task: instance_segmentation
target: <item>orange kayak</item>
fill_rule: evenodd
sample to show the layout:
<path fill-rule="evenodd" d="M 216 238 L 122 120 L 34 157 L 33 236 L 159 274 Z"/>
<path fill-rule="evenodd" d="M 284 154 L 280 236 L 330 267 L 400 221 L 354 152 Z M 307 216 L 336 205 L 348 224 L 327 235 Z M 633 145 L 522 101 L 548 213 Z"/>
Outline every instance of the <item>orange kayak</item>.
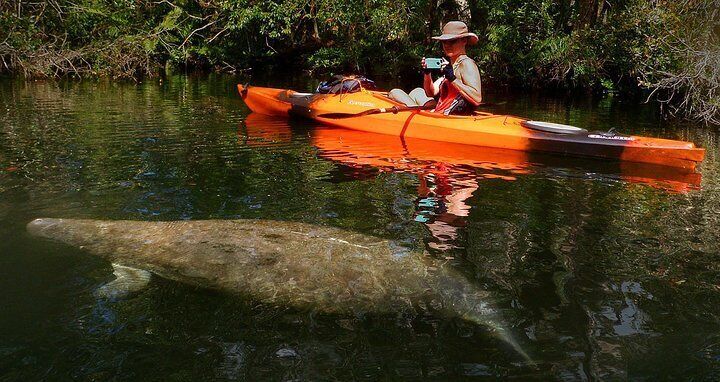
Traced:
<path fill-rule="evenodd" d="M 449 116 L 424 110 L 414 110 L 364 115 L 346 118 L 328 117 L 339 113 L 356 114 L 372 109 L 386 109 L 404 106 L 386 97 L 386 93 L 361 89 L 357 92 L 340 94 L 321 94 L 303 93 L 282 89 L 239 85 L 238 90 L 245 103 L 253 112 L 277 116 L 300 116 L 313 119 L 328 125 L 361 131 L 396 136 L 528 152 L 540 152 L 670 166 L 691 171 L 703 160 L 705 151 L 689 142 L 638 136 L 629 136 L 611 133 L 581 131 L 572 133 L 544 131 L 528 127 L 533 122 L 514 116 L 477 112 L 469 116 Z"/>
<path fill-rule="evenodd" d="M 603 161 L 579 159 L 571 162 L 559 156 L 493 148 L 484 148 L 480 150 L 475 146 L 452 143 L 439 144 L 435 141 L 411 138 L 405 138 L 332 127 L 317 127 L 310 132 L 311 143 L 318 149 L 318 156 L 332 161 L 345 167 L 350 176 L 359 178 L 372 177 L 378 173 L 387 171 L 411 173 L 423 176 L 429 174 L 447 178 L 452 181 L 471 178 L 476 179 L 497 179 L 511 181 L 532 173 L 557 169 L 559 174 L 588 174 L 593 178 L 615 179 L 642 184 L 667 191 L 683 193 L 700 188 L 701 174 L 671 167 L 624 161 Z M 245 119 L 239 133 L 241 144 L 257 147 L 282 147 L 292 140 L 292 129 L 288 119 L 251 112 Z"/>

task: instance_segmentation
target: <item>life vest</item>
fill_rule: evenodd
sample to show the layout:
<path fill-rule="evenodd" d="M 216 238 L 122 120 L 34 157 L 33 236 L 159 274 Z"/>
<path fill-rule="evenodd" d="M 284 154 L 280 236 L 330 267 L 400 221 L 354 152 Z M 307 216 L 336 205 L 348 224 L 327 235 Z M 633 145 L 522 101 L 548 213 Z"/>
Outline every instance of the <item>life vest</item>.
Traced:
<path fill-rule="evenodd" d="M 440 85 L 439 96 L 434 112 L 441 113 L 445 115 L 465 115 L 472 114 L 474 110 L 474 106 L 469 101 L 464 98 L 457 88 L 450 83 L 451 82 L 444 78 Z M 467 56 L 461 56 L 453 65 L 453 69 L 456 70 L 461 62 L 467 59 L 471 59 Z"/>

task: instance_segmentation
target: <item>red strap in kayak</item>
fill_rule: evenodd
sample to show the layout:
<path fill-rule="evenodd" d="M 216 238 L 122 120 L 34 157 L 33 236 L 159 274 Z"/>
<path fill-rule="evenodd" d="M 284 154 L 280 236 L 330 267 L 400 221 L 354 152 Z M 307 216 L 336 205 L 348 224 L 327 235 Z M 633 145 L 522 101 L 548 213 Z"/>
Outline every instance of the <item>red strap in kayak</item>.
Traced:
<path fill-rule="evenodd" d="M 401 138 L 405 136 L 406 131 L 410 123 L 410 122 L 413 118 L 420 110 L 415 111 L 411 112 L 409 116 L 404 123 L 403 127 L 401 131 L 400 136 Z"/>

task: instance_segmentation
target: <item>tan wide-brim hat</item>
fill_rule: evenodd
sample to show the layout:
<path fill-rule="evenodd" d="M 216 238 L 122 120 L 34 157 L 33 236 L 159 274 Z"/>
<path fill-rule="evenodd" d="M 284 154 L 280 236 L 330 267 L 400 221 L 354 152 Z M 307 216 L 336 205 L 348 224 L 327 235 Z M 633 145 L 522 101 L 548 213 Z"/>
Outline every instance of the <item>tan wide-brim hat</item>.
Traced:
<path fill-rule="evenodd" d="M 468 31 L 468 27 L 464 22 L 458 21 L 451 21 L 446 23 L 442 29 L 442 35 L 432 37 L 432 39 L 442 41 L 452 40 L 460 38 L 468 37 L 469 39 L 468 44 L 472 45 L 473 44 L 477 43 L 479 39 L 477 35 Z"/>

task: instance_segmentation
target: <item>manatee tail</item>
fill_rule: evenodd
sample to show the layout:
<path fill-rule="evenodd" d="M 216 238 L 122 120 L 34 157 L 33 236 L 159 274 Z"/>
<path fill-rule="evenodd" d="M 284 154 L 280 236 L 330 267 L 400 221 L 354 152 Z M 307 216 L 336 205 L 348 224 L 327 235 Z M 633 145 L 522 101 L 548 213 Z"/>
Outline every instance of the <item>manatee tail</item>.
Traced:
<path fill-rule="evenodd" d="M 536 364 L 513 337 L 511 332 L 502 324 L 502 315 L 487 302 L 487 292 L 481 290 L 471 283 L 464 277 L 453 272 L 449 269 L 443 268 L 444 273 L 439 274 L 437 280 L 440 294 L 444 300 L 446 308 L 468 321 L 491 329 L 497 337 L 508 344 L 531 365 L 535 366 Z"/>
<path fill-rule="evenodd" d="M 503 326 L 499 324 L 485 315 L 466 314 L 463 318 L 471 322 L 487 327 L 492 330 L 495 335 L 504 342 L 506 343 L 526 361 L 531 365 L 536 366 L 535 362 L 520 345 L 515 339 L 511 332 Z"/>

